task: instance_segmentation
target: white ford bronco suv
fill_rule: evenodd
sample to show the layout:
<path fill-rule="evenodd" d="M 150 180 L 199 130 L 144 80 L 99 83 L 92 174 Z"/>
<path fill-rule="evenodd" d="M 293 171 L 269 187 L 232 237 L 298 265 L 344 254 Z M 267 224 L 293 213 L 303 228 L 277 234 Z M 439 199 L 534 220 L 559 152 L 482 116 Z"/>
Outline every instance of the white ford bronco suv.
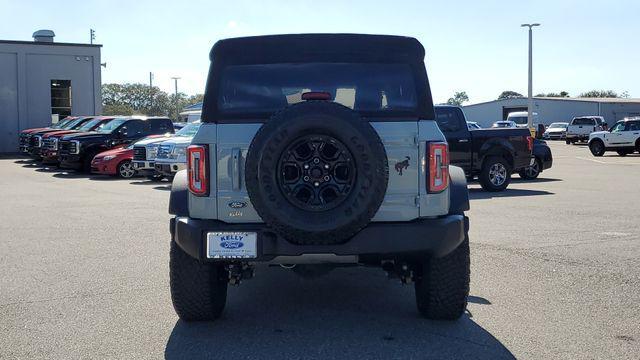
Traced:
<path fill-rule="evenodd" d="M 220 316 L 226 303 L 227 285 L 253 277 L 255 264 L 279 265 L 302 276 L 316 275 L 337 266 L 376 266 L 405 283 L 414 283 L 418 311 L 427 319 L 458 319 L 466 309 L 470 277 L 468 219 L 463 213 L 470 208 L 465 176 L 461 168 L 449 166 L 448 145 L 436 122 L 424 60 L 424 48 L 416 39 L 407 37 L 346 34 L 303 34 L 250 37 L 217 41 L 210 53 L 211 66 L 205 93 L 201 125 L 187 150 L 187 169 L 177 173 L 172 185 L 169 208 L 171 215 L 170 287 L 173 304 L 178 316 L 185 321 L 212 320 Z"/>

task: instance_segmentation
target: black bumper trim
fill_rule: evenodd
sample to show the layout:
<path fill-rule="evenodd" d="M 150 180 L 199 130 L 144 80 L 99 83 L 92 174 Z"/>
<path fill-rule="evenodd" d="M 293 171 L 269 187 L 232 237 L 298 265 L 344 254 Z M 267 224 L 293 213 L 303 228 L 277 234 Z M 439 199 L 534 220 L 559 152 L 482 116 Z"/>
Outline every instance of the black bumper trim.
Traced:
<path fill-rule="evenodd" d="M 264 224 L 234 224 L 226 223 L 216 220 L 206 220 L 192 219 L 185 217 L 175 217 L 170 220 L 170 229 L 172 237 L 185 252 L 196 259 L 214 261 L 206 258 L 206 233 L 212 231 L 245 231 L 258 233 L 257 244 L 257 258 L 249 261 L 261 262 L 269 261 L 278 256 L 297 256 L 305 254 L 366 255 L 384 256 L 389 257 L 423 253 L 438 257 L 445 256 L 456 248 L 464 239 L 469 227 L 468 218 L 462 215 L 448 215 L 443 217 L 434 219 L 422 219 L 406 222 L 371 223 L 348 241 L 342 244 L 330 245 L 299 245 L 291 243 L 275 233 Z"/>

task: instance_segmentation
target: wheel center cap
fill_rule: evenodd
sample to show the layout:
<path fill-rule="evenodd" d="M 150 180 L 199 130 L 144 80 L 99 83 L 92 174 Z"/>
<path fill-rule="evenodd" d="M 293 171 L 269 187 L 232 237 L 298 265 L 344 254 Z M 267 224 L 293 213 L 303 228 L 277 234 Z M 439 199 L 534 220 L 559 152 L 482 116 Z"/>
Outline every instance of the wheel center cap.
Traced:
<path fill-rule="evenodd" d="M 313 167 L 315 168 L 311 169 L 310 174 L 313 178 L 318 179 L 322 177 L 323 176 L 323 172 L 321 168 L 317 167 Z"/>

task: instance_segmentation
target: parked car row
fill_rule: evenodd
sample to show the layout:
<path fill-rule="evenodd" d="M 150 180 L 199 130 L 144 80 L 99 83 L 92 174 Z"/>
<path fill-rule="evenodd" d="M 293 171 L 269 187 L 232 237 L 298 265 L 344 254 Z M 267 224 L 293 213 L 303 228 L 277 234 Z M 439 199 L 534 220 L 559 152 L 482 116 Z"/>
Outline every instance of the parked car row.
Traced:
<path fill-rule="evenodd" d="M 130 178 L 139 174 L 154 180 L 170 177 L 178 170 L 183 168 L 186 161 L 184 152 L 198 128 L 199 122 L 181 126 L 181 130 L 175 132 L 175 126 L 170 119 L 162 117 L 120 116 L 76 116 L 68 117 L 49 127 L 23 130 L 20 134 L 20 151 L 39 161 L 65 169 L 118 176 L 124 178 Z M 168 142 L 162 149 L 169 147 L 170 151 L 166 154 L 160 152 L 161 156 L 166 156 L 169 170 L 176 169 L 175 171 L 161 171 L 168 168 L 161 166 L 157 172 L 154 161 L 163 142 Z M 144 158 L 147 166 L 150 162 L 152 167 L 134 165 L 135 149 L 140 147 L 145 149 Z M 148 146 L 157 151 L 146 152 Z M 173 136 L 180 140 L 174 141 Z"/>

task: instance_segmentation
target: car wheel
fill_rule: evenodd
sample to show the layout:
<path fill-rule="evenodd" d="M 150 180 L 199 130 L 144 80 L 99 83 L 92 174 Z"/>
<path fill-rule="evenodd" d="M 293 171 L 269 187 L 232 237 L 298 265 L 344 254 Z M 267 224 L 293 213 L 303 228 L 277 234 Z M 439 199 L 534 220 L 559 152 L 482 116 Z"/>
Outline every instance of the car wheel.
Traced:
<path fill-rule="evenodd" d="M 629 154 L 630 153 L 626 150 L 618 150 L 617 152 L 619 156 L 623 157 Z"/>
<path fill-rule="evenodd" d="M 531 180 L 536 179 L 539 175 L 541 171 L 542 167 L 540 162 L 537 158 L 533 165 L 525 168 L 519 171 L 519 175 L 522 179 Z"/>
<path fill-rule="evenodd" d="M 592 154 L 597 157 L 603 156 L 605 152 L 605 148 L 604 143 L 600 140 L 594 140 L 589 144 L 589 148 Z"/>
<path fill-rule="evenodd" d="M 571 143 L 571 141 L 567 139 L 565 141 L 567 145 L 570 145 Z"/>
<path fill-rule="evenodd" d="M 300 244 L 332 244 L 343 243 L 368 224 L 384 200 L 388 182 L 388 159 L 381 139 L 368 121 L 364 121 L 357 112 L 337 103 L 320 101 L 311 101 L 293 105 L 277 113 L 260 128 L 251 143 L 246 160 L 246 187 L 250 200 L 260 217 L 275 231 L 292 242 Z"/>
<path fill-rule="evenodd" d="M 136 175 L 136 171 L 133 167 L 132 161 L 128 160 L 123 160 L 125 161 L 120 162 L 117 167 L 117 175 L 122 178 L 128 179 L 133 177 Z"/>
<path fill-rule="evenodd" d="M 95 152 L 90 152 L 86 154 L 82 161 L 82 172 L 89 174 L 91 173 L 91 163 L 93 159 L 98 152 L 93 151 Z"/>
<path fill-rule="evenodd" d="M 170 289 L 173 306 L 180 319 L 184 321 L 209 321 L 217 319 L 221 314 L 225 306 L 227 295 L 228 273 L 223 266 L 216 263 L 206 263 L 193 258 L 185 252 L 172 240 L 170 244 L 170 262 L 169 267 Z"/>
<path fill-rule="evenodd" d="M 455 320 L 462 316 L 466 308 L 469 291 L 470 275 L 470 253 L 468 233 L 465 232 L 465 239 L 452 253 L 440 258 L 430 258 L 414 266 L 414 282 L 416 302 L 419 313 L 425 318 L 435 320 Z"/>
<path fill-rule="evenodd" d="M 496 192 L 505 190 L 509 184 L 512 170 L 508 162 L 503 157 L 488 157 L 484 163 L 478 178 L 482 188 L 487 191 Z"/>

